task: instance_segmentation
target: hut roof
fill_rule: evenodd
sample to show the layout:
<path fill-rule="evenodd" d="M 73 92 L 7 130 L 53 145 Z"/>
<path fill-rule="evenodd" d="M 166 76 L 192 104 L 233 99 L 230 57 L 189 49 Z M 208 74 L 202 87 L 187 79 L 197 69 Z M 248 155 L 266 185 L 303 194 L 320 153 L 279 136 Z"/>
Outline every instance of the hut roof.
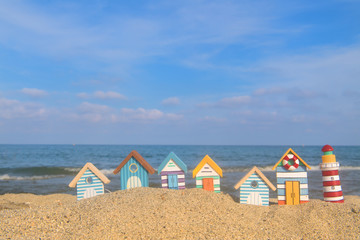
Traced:
<path fill-rule="evenodd" d="M 298 156 L 295 151 L 290 148 L 287 151 L 280 159 L 273 167 L 272 170 L 274 170 L 280 163 L 287 154 L 291 153 L 295 155 L 308 169 L 312 169 L 311 168 L 300 156 L 299 158 L 299 154 Z"/>
<path fill-rule="evenodd" d="M 147 171 L 151 174 L 155 173 L 155 169 L 140 155 L 137 151 L 133 150 L 134 151 L 131 151 L 129 155 L 123 160 L 113 172 L 115 174 L 117 174 L 121 169 L 132 157 L 136 159 Z"/>
<path fill-rule="evenodd" d="M 202 160 L 196 167 L 193 171 L 193 179 L 202 168 L 206 163 L 210 165 L 221 177 L 223 177 L 222 170 L 207 154 Z"/>
<path fill-rule="evenodd" d="M 171 152 L 169 154 L 164 160 L 161 164 L 158 169 L 158 174 L 160 174 L 163 169 L 164 169 L 168 162 L 172 159 L 185 173 L 187 172 L 187 168 L 186 164 L 182 161 L 181 160 L 175 153 Z"/>
<path fill-rule="evenodd" d="M 256 172 L 259 176 L 269 187 L 270 188 L 274 191 L 276 190 L 276 188 L 266 177 L 255 165 L 234 187 L 236 189 L 238 189 L 252 174 Z"/>
<path fill-rule="evenodd" d="M 84 165 L 84 166 L 70 183 L 69 186 L 70 187 L 76 187 L 76 185 L 79 180 L 85 172 L 85 171 L 89 169 L 90 170 L 98 177 L 99 177 L 100 180 L 106 184 L 110 183 L 110 180 L 94 166 L 92 163 L 88 162 Z"/>

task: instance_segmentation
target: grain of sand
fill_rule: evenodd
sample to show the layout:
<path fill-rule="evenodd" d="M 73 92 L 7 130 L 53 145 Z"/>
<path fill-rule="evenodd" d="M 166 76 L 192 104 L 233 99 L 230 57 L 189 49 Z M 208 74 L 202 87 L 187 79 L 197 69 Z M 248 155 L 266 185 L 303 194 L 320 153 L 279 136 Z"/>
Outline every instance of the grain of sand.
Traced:
<path fill-rule="evenodd" d="M 269 207 L 246 205 L 240 204 L 227 194 L 208 192 L 201 189 L 172 190 L 151 188 L 138 188 L 116 192 L 78 201 L 74 195 L 58 194 L 41 196 L 30 194 L 7 194 L 0 196 L 0 239 L 169 239 L 360 239 L 360 196 L 347 196 L 344 204 L 329 203 L 319 200 L 312 200 L 308 203 L 295 206 L 276 206 L 276 200 L 272 199 Z"/>

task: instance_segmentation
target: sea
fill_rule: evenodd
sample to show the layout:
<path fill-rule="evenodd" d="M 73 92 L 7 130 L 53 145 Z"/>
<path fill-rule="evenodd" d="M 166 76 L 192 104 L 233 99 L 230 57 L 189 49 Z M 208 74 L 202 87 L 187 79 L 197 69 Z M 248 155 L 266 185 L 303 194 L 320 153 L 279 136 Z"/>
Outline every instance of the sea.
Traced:
<path fill-rule="evenodd" d="M 76 195 L 76 189 L 68 187 L 68 185 L 84 165 L 88 162 L 92 163 L 112 181 L 105 186 L 106 192 L 112 192 L 120 190 L 120 175 L 114 175 L 113 171 L 132 150 L 136 150 L 156 170 L 170 152 L 174 152 L 188 167 L 186 175 L 186 188 L 195 188 L 195 179 L 191 177 L 193 170 L 205 155 L 209 155 L 223 170 L 223 177 L 221 181 L 221 191 L 232 196 L 235 200 L 239 198 L 239 192 L 233 187 L 253 166 L 257 166 L 276 187 L 276 172 L 272 168 L 290 147 L 312 168 L 308 170 L 309 192 L 310 199 L 323 199 L 321 172 L 319 166 L 321 162 L 322 146 L 249 146 L 197 145 L 77 145 L 73 144 L 65 145 L 10 145 L 2 144 L 0 148 L 0 194 L 13 193 L 30 193 L 43 195 L 61 193 Z M 360 146 L 332 146 L 337 160 L 340 164 L 340 177 L 344 195 L 360 195 Z M 160 176 L 156 173 L 149 176 L 150 188 L 161 188 Z M 270 191 L 270 198 L 276 198 L 276 192 Z"/>

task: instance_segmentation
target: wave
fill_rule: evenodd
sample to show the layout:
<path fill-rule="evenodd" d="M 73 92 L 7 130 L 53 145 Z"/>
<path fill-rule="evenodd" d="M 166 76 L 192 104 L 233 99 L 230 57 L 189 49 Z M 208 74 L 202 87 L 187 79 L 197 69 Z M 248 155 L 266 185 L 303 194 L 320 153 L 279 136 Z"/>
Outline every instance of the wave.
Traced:
<path fill-rule="evenodd" d="M 64 175 L 54 175 L 34 176 L 11 176 L 7 174 L 3 174 L 5 175 L 0 175 L 0 181 L 17 181 L 34 180 L 40 180 L 56 178 L 62 178 L 66 176 Z"/>
<path fill-rule="evenodd" d="M 103 174 L 109 176 L 110 175 L 114 175 L 113 172 L 115 168 L 113 169 L 104 169 L 100 170 Z"/>
<path fill-rule="evenodd" d="M 31 167 L 29 168 L 15 168 L 11 169 L 7 168 L 0 168 L 0 181 L 13 181 L 36 180 L 43 180 L 55 178 L 63 178 L 69 176 L 75 177 L 77 173 L 81 170 L 81 168 L 63 167 Z M 222 169 L 224 173 L 249 172 L 254 166 L 237 166 L 235 167 L 223 167 Z M 340 166 L 340 171 L 360 171 L 360 166 Z M 261 172 L 273 172 L 273 165 L 266 166 L 257 166 Z M 101 169 L 100 171 L 107 176 L 113 176 L 113 169 Z M 309 171 L 320 171 L 319 165 L 315 165 L 310 167 Z M 193 169 L 189 169 L 188 173 L 192 173 Z"/>
<path fill-rule="evenodd" d="M 58 167 L 23 167 L 19 168 L 0 168 L 0 174 L 9 174 L 25 176 L 34 176 L 53 175 L 73 175 L 75 171 L 76 172 L 80 170 L 82 168 L 78 168 Z"/>

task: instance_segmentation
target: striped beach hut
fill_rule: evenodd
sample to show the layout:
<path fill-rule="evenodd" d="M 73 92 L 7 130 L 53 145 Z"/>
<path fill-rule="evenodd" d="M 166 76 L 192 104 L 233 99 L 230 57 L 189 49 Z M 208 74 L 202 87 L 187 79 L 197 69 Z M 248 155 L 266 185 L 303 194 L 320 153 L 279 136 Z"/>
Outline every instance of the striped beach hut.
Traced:
<path fill-rule="evenodd" d="M 269 188 L 274 191 L 277 189 L 256 166 L 255 166 L 234 186 L 235 190 L 240 188 L 240 204 L 249 204 L 256 205 L 269 206 Z"/>
<path fill-rule="evenodd" d="M 119 165 L 112 173 L 116 174 L 120 172 L 120 189 L 123 190 L 138 187 L 149 187 L 149 174 L 155 173 L 155 171 L 151 165 L 136 151 L 134 149 Z"/>
<path fill-rule="evenodd" d="M 295 205 L 307 202 L 309 201 L 308 184 L 307 170 L 312 168 L 302 159 L 290 148 L 289 148 L 279 161 L 274 165 L 273 170 L 277 169 L 276 170 L 277 185 L 278 203 L 280 205 Z"/>
<path fill-rule="evenodd" d="M 171 152 L 164 160 L 161 164 L 158 169 L 158 174 L 161 175 L 161 182 L 162 188 L 175 189 L 185 189 L 185 174 L 187 171 L 187 167 L 175 153 Z"/>
<path fill-rule="evenodd" d="M 92 163 L 88 162 L 84 166 L 70 183 L 69 186 L 70 187 L 74 188 L 75 186 L 77 189 L 77 200 L 82 200 L 80 199 L 88 198 L 99 195 L 104 194 L 104 184 L 106 184 L 110 183 L 110 180 L 95 167 Z"/>
<path fill-rule="evenodd" d="M 193 178 L 196 178 L 196 188 L 202 188 L 208 191 L 220 192 L 220 177 L 223 177 L 222 170 L 208 155 L 206 155 L 193 171 Z"/>

